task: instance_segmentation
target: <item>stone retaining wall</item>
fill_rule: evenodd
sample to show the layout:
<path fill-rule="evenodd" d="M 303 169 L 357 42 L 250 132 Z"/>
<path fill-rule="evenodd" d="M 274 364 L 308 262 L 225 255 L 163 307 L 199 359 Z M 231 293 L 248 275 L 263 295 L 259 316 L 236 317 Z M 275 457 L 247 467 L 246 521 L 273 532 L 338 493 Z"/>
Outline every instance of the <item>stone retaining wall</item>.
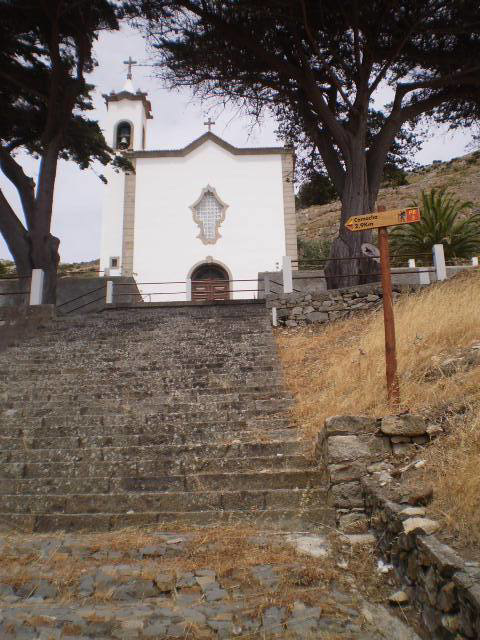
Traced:
<path fill-rule="evenodd" d="M 362 416 L 336 416 L 328 419 L 318 441 L 318 455 L 327 477 L 329 503 L 336 509 L 337 528 L 346 533 L 363 533 L 371 529 L 377 540 L 377 547 L 405 585 L 404 590 L 396 594 L 405 598 L 394 602 L 411 601 L 421 613 L 423 623 L 434 640 L 471 640 L 480 638 L 480 563 L 465 561 L 452 549 L 433 536 L 440 526 L 437 522 L 426 517 L 425 506 L 431 498 L 431 492 L 419 490 L 398 504 L 387 497 L 382 487 L 389 485 L 393 476 L 398 474 L 398 460 L 404 465 L 404 457 L 412 454 L 442 430 L 437 426 L 428 424 L 421 416 L 406 414 L 378 419 Z"/>
<path fill-rule="evenodd" d="M 382 304 L 383 293 L 381 287 L 378 283 L 370 284 L 333 290 L 326 292 L 295 292 L 290 294 L 272 293 L 266 297 L 267 308 L 276 310 L 278 324 L 290 327 L 315 323 L 325 323 L 350 316 L 355 313 L 377 308 Z M 416 287 L 401 285 L 394 285 L 393 292 L 394 301 L 402 292 L 411 291 Z"/>
<path fill-rule="evenodd" d="M 423 509 L 392 502 L 382 495 L 381 488 L 371 480 L 364 480 L 363 484 L 367 514 L 370 524 L 376 535 L 378 547 L 383 555 L 394 567 L 397 574 L 406 585 L 404 591 L 409 600 L 420 610 L 424 625 L 434 639 L 447 640 L 480 639 L 480 564 L 473 562 L 465 562 L 456 552 L 428 532 L 435 529 L 436 522 L 422 517 Z"/>
<path fill-rule="evenodd" d="M 414 453 L 417 447 L 426 444 L 436 430 L 427 424 L 421 416 L 408 414 L 401 416 L 389 416 L 379 419 L 362 416 L 335 416 L 327 419 L 318 440 L 318 454 L 322 468 L 325 469 L 330 505 L 336 509 L 337 526 L 342 530 L 349 533 L 364 531 L 367 527 L 367 521 L 361 479 L 369 475 L 381 482 L 387 482 L 391 480 L 392 465 L 387 461 L 392 457 L 402 458 L 406 455 Z"/>

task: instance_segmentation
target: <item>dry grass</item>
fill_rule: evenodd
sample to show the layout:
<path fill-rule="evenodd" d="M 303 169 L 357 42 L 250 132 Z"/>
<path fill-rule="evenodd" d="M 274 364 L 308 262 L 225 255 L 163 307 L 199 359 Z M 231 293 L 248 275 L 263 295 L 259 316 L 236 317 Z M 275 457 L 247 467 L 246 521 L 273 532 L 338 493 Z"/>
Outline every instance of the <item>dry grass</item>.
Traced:
<path fill-rule="evenodd" d="M 393 410 L 386 401 L 383 314 L 379 311 L 337 322 L 316 333 L 309 329 L 298 331 L 278 331 L 277 338 L 288 386 L 296 396 L 295 417 L 310 438 L 322 428 L 325 418 L 332 415 L 349 414 L 385 415 Z M 435 363 L 459 349 L 480 340 L 480 271 L 462 274 L 447 282 L 401 298 L 395 306 L 398 363 L 401 389 L 401 410 L 428 412 L 442 412 L 449 408 L 462 405 L 466 399 L 475 407 L 480 405 L 480 367 L 448 377 L 440 376 L 431 380 L 428 375 L 435 367 Z"/>
<path fill-rule="evenodd" d="M 426 452 L 426 464 L 423 474 L 434 487 L 434 498 L 431 506 L 435 516 L 443 520 L 449 531 L 454 533 L 461 544 L 480 550 L 480 413 L 477 407 L 472 407 L 462 416 L 455 416 L 448 423 L 448 435 L 433 442 Z"/>
<path fill-rule="evenodd" d="M 335 323 L 322 330 L 278 331 L 277 338 L 288 384 L 298 400 L 294 409 L 297 423 L 304 427 L 306 437 L 310 439 L 321 429 L 327 416 L 342 414 L 364 414 L 378 416 L 408 410 L 429 415 L 443 424 L 447 434 L 434 441 L 421 455 L 428 461 L 422 473 L 434 489 L 433 511 L 463 544 L 480 546 L 480 392 L 480 366 L 458 371 L 452 375 L 442 375 L 437 364 L 462 349 L 480 341 L 480 271 L 462 274 L 449 281 L 401 298 L 395 308 L 398 359 L 402 402 L 400 409 L 387 406 L 385 390 L 383 311 Z"/>

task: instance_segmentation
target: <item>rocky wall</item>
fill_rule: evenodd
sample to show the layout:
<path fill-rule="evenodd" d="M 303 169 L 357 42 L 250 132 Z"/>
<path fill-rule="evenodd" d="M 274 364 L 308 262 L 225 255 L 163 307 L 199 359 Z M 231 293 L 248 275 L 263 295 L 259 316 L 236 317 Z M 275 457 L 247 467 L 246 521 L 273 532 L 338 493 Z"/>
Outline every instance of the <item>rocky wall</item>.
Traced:
<path fill-rule="evenodd" d="M 381 482 L 388 482 L 395 470 L 392 460 L 403 460 L 404 456 L 415 453 L 416 448 L 426 444 L 439 428 L 428 424 L 421 416 L 409 414 L 398 416 L 389 416 L 379 419 L 363 416 L 335 416 L 327 419 L 318 440 L 318 453 L 321 467 L 325 469 L 330 505 L 336 509 L 337 526 L 346 533 L 362 532 L 368 528 L 362 484 L 362 478 L 369 476 Z"/>
<path fill-rule="evenodd" d="M 423 623 L 433 639 L 447 640 L 480 639 L 480 564 L 473 562 L 466 562 L 451 548 L 432 535 L 438 528 L 438 523 L 425 517 L 425 510 L 421 507 L 394 503 L 382 495 L 382 489 L 373 479 L 363 479 L 366 512 L 370 526 L 375 534 L 379 551 L 393 566 L 398 576 L 406 586 L 396 596 L 402 595 L 402 600 L 413 602 L 421 614 Z"/>
<path fill-rule="evenodd" d="M 377 308 L 382 304 L 383 295 L 381 286 L 377 283 L 320 292 L 294 292 L 290 294 L 272 293 L 266 297 L 267 308 L 271 309 L 276 308 L 277 323 L 282 326 L 293 327 L 308 324 L 326 323 L 349 316 L 355 313 Z M 401 285 L 394 285 L 393 290 L 394 301 L 403 292 L 412 290 L 416 287 Z"/>
<path fill-rule="evenodd" d="M 431 490 L 409 492 L 397 503 L 387 496 L 387 489 L 393 478 L 410 466 L 422 463 L 413 461 L 405 465 L 405 460 L 440 432 L 441 428 L 426 421 L 421 415 L 405 414 L 377 419 L 363 416 L 335 416 L 328 419 L 318 441 L 318 455 L 327 477 L 329 504 L 335 508 L 337 527 L 346 534 L 369 532 L 375 533 L 377 549 L 392 566 L 405 587 L 390 597 L 391 602 L 399 605 L 410 602 L 420 611 L 423 623 L 433 640 L 471 640 L 480 638 L 480 563 L 465 561 L 452 549 L 438 540 L 433 534 L 439 529 L 439 523 L 427 517 L 425 507 L 431 498 Z"/>

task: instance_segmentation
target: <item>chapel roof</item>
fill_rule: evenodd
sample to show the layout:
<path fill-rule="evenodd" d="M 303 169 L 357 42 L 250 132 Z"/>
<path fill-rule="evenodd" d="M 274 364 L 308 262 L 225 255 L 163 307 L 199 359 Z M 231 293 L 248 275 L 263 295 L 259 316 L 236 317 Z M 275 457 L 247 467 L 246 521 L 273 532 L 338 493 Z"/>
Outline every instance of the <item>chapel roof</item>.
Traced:
<path fill-rule="evenodd" d="M 133 151 L 127 154 L 137 158 L 160 157 L 182 157 L 187 155 L 208 141 L 212 141 L 234 155 L 260 155 L 289 154 L 293 153 L 292 147 L 235 147 L 212 132 L 208 131 L 194 140 L 186 146 L 180 149 L 166 149 Z"/>

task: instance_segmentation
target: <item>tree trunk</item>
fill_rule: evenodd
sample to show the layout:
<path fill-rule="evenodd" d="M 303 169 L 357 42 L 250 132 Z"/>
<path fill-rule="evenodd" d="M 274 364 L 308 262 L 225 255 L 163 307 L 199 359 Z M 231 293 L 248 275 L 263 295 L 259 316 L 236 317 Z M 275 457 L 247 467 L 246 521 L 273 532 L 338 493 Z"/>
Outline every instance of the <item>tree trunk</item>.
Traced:
<path fill-rule="evenodd" d="M 29 236 L 27 231 L 14 212 L 0 189 L 0 231 L 14 260 L 18 275 L 23 276 L 30 276 L 31 272 L 31 262 Z"/>
<path fill-rule="evenodd" d="M 58 159 L 58 153 L 60 142 L 59 135 L 50 142 L 42 157 L 39 173 L 37 192 L 35 200 L 34 213 L 30 230 L 31 254 L 33 268 L 42 269 L 45 273 L 43 300 L 44 304 L 56 304 L 57 268 L 60 260 L 58 251 L 60 240 L 50 233 L 54 190 Z"/>
<path fill-rule="evenodd" d="M 342 205 L 339 234 L 332 244 L 329 260 L 325 268 L 325 274 L 327 278 L 328 289 L 345 287 L 372 282 L 379 280 L 379 268 L 377 262 L 362 256 L 361 245 L 372 241 L 372 231 L 352 232 L 345 228 L 345 224 L 350 216 L 366 214 L 373 210 L 374 205 L 368 186 L 365 154 L 363 150 L 356 154 L 346 172 L 344 189 L 341 198 Z"/>

